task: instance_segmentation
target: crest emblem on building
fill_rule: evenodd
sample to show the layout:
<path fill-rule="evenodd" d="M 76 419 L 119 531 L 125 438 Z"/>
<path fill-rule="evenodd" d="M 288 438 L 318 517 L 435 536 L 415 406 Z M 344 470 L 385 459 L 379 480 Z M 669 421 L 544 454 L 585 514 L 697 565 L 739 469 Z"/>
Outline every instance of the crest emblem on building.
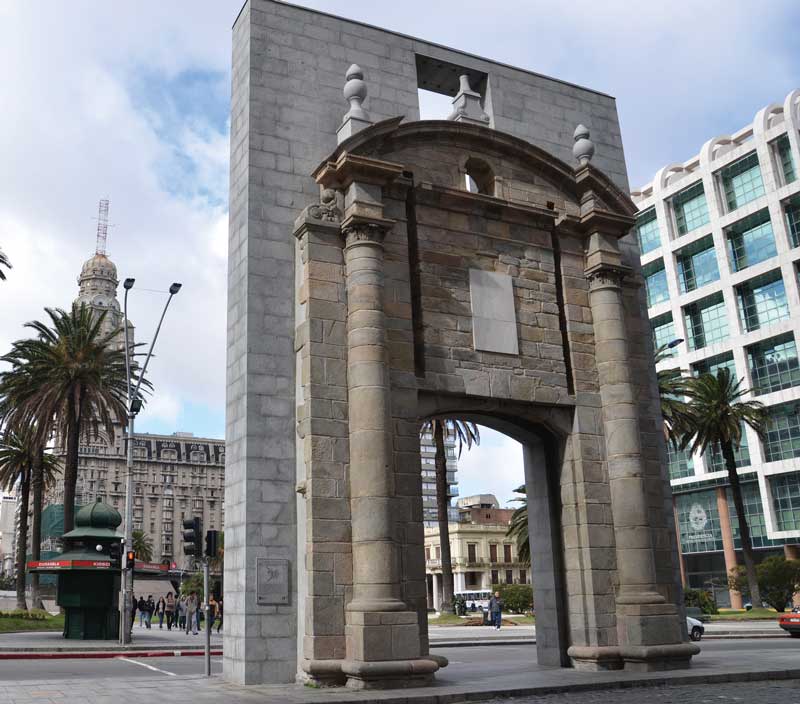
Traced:
<path fill-rule="evenodd" d="M 691 506 L 689 517 L 690 525 L 694 531 L 702 531 L 706 526 L 708 522 L 707 513 L 699 503 L 696 503 Z"/>

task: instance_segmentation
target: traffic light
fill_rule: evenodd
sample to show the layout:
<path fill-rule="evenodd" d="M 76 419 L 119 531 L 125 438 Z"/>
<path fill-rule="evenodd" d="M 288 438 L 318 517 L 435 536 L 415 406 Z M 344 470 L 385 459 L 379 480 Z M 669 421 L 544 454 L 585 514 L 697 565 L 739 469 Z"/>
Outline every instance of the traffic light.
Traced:
<path fill-rule="evenodd" d="M 109 545 L 109 553 L 110 559 L 112 566 L 117 568 L 121 567 L 122 552 L 122 542 L 114 542 Z"/>
<path fill-rule="evenodd" d="M 126 565 L 127 569 L 134 570 L 136 554 L 134 550 L 128 550 L 126 556 Z"/>
<path fill-rule="evenodd" d="M 219 530 L 210 530 L 206 532 L 205 543 L 205 556 L 212 559 L 217 557 L 219 546 Z"/>
<path fill-rule="evenodd" d="M 184 554 L 200 559 L 203 555 L 202 534 L 202 523 L 201 518 L 197 517 L 183 520 L 183 529 Z"/>

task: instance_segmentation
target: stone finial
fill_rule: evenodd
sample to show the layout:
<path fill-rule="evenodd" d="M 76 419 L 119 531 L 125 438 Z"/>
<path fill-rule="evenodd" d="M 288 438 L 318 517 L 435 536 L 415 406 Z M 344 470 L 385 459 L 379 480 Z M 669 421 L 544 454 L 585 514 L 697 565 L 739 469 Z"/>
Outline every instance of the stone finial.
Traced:
<path fill-rule="evenodd" d="M 448 116 L 448 120 L 462 122 L 466 122 L 483 126 L 488 126 L 491 120 L 481 107 L 481 97 L 479 93 L 472 90 L 469 81 L 469 77 L 466 73 L 459 76 L 459 91 L 453 100 L 453 112 Z"/>
<path fill-rule="evenodd" d="M 589 129 L 580 123 L 576 128 L 573 136 L 575 142 L 572 149 L 573 155 L 581 166 L 587 166 L 595 152 L 595 145 L 589 138 L 590 134 Z"/>
<path fill-rule="evenodd" d="M 352 64 L 346 72 L 346 80 L 343 90 L 344 97 L 350 104 L 350 108 L 344 116 L 342 124 L 337 131 L 337 139 L 339 143 L 373 123 L 368 113 L 363 107 L 363 103 L 367 96 L 367 86 L 364 80 L 363 70 L 356 64 Z"/>

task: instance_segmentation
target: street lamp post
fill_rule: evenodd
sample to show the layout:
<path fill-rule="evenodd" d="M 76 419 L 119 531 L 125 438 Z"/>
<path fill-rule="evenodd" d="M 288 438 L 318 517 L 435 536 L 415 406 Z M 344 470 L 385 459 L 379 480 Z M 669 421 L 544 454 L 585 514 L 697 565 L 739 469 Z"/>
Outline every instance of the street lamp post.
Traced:
<path fill-rule="evenodd" d="M 169 289 L 169 295 L 163 310 L 135 388 L 131 384 L 131 353 L 128 332 L 127 299 L 129 290 L 133 287 L 136 279 L 126 278 L 124 282 L 124 318 L 125 354 L 127 389 L 127 437 L 126 470 L 125 529 L 125 541 L 124 562 L 122 576 L 122 607 L 120 611 L 120 643 L 124 645 L 131 642 L 131 601 L 133 590 L 133 570 L 129 569 L 127 557 L 128 551 L 133 549 L 133 444 L 135 418 L 142 406 L 142 401 L 139 395 L 140 388 L 168 307 L 172 298 L 181 288 L 181 283 L 173 283 Z"/>

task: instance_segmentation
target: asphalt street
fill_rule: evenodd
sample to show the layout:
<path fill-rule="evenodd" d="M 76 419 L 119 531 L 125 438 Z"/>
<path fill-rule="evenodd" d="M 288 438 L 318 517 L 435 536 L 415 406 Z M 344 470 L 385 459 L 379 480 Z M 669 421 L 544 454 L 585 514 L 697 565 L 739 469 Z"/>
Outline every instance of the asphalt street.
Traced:
<path fill-rule="evenodd" d="M 97 659 L 88 658 L 70 659 L 0 661 L 0 681 L 93 679 L 98 678 L 129 678 L 181 677 L 202 675 L 204 666 L 202 656 L 143 658 L 130 654 L 123 658 Z M 535 663 L 535 644 L 491 645 L 464 648 L 437 648 L 435 652 L 448 658 L 451 663 L 436 677 L 440 682 L 452 684 L 491 678 L 501 685 L 504 677 L 517 674 L 529 663 Z M 800 641 L 787 637 L 774 639 L 747 639 L 723 641 L 703 641 L 701 645 L 703 651 L 696 662 L 699 666 L 704 656 L 730 659 L 771 661 L 795 653 L 800 664 Z M 212 659 L 212 674 L 220 674 L 222 669 L 222 658 L 215 655 Z M 800 685 L 796 680 L 794 685 L 800 693 Z M 586 699 L 588 703 L 604 699 Z"/>

